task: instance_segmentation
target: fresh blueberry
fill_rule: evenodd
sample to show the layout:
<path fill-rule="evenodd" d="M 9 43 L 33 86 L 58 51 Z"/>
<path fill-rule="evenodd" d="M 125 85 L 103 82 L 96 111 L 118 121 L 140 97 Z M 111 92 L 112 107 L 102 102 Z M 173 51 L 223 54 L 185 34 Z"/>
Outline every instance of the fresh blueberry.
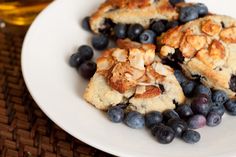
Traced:
<path fill-rule="evenodd" d="M 192 109 L 195 114 L 201 114 L 206 116 L 208 113 L 210 109 L 209 101 L 207 96 L 205 95 L 201 95 L 197 96 L 197 97 L 193 99 L 191 106 Z"/>
<path fill-rule="evenodd" d="M 78 53 L 75 53 L 71 55 L 69 61 L 70 66 L 73 67 L 77 68 L 83 63 L 86 61 L 84 57 L 80 56 L 82 55 Z"/>
<path fill-rule="evenodd" d="M 156 21 L 152 23 L 150 29 L 151 27 L 151 31 L 152 29 L 156 34 L 158 36 L 162 34 L 164 31 L 165 33 L 166 28 L 165 25 L 166 21 L 162 20 L 158 20 L 160 21 Z"/>
<path fill-rule="evenodd" d="M 122 39 L 126 38 L 127 34 L 127 25 L 123 24 L 119 24 L 121 23 L 117 24 L 114 28 L 114 31 L 115 37 L 119 38 L 117 39 Z"/>
<path fill-rule="evenodd" d="M 217 102 L 223 104 L 228 100 L 228 96 L 227 95 L 224 91 L 220 90 L 217 90 L 213 92 L 212 96 L 212 100 L 213 102 Z"/>
<path fill-rule="evenodd" d="M 182 84 L 187 81 L 187 79 L 181 71 L 182 70 L 176 70 L 175 69 L 174 74 L 179 83 Z"/>
<path fill-rule="evenodd" d="M 185 2 L 185 0 L 169 0 L 169 1 L 174 7 L 177 3 L 184 2 Z"/>
<path fill-rule="evenodd" d="M 193 130 L 187 130 L 183 132 L 182 139 L 187 143 L 192 144 L 197 143 L 200 139 L 201 137 L 199 133 Z"/>
<path fill-rule="evenodd" d="M 190 117 L 188 121 L 188 127 L 191 129 L 196 129 L 204 127 L 206 124 L 206 118 L 202 115 L 195 115 L 191 117 Z"/>
<path fill-rule="evenodd" d="M 144 27 L 142 25 L 138 24 L 132 24 L 128 29 L 128 33 L 127 34 L 129 39 L 136 41 L 140 40 L 139 39 L 140 34 L 144 31 Z"/>
<path fill-rule="evenodd" d="M 93 36 L 92 40 L 92 44 L 95 49 L 98 50 L 102 50 L 106 49 L 109 43 L 109 40 L 107 36 L 100 34 L 98 35 Z"/>
<path fill-rule="evenodd" d="M 225 112 L 225 109 L 223 104 L 215 102 L 214 102 L 210 105 L 210 109 L 209 112 L 215 112 L 219 114 L 221 116 L 223 116 Z"/>
<path fill-rule="evenodd" d="M 107 112 L 107 115 L 109 119 L 113 122 L 118 123 L 122 122 L 124 118 L 124 111 L 121 107 L 117 106 L 112 106 L 114 107 L 110 107 Z"/>
<path fill-rule="evenodd" d="M 198 10 L 193 6 L 186 6 L 188 7 L 184 7 L 180 9 L 180 13 L 179 18 L 180 22 L 184 23 L 197 19 L 199 15 L 198 14 Z"/>
<path fill-rule="evenodd" d="M 139 40 L 140 42 L 145 44 L 149 43 L 153 44 L 151 43 L 155 43 L 155 39 L 156 35 L 154 31 L 150 30 L 146 30 L 140 35 Z"/>
<path fill-rule="evenodd" d="M 95 63 L 91 61 L 87 61 L 85 62 L 78 68 L 79 72 L 83 78 L 88 79 L 89 79 L 93 76 L 96 71 L 97 67 L 96 63 Z"/>
<path fill-rule="evenodd" d="M 172 128 L 175 132 L 175 135 L 179 137 L 182 135 L 183 131 L 185 131 L 187 128 L 187 123 L 184 121 L 178 118 L 174 118 L 176 119 L 170 119 L 167 124 L 168 126 Z"/>
<path fill-rule="evenodd" d="M 235 92 L 236 92 L 236 75 L 232 75 L 229 82 L 230 89 Z M 224 24 L 224 23 L 223 22 L 223 24 Z"/>
<path fill-rule="evenodd" d="M 132 111 L 128 113 L 125 118 L 125 122 L 127 125 L 128 126 L 135 129 L 139 129 L 143 128 L 145 124 L 145 120 L 143 115 L 138 112 L 134 111 Z"/>
<path fill-rule="evenodd" d="M 211 97 L 211 89 L 205 86 L 205 85 L 200 84 L 196 86 L 194 90 L 194 95 L 198 96 L 199 95 L 204 94 L 208 96 L 209 97 Z"/>
<path fill-rule="evenodd" d="M 221 117 L 218 113 L 214 112 L 209 112 L 209 114 L 207 116 L 206 121 L 207 119 L 206 124 L 211 127 L 212 127 L 216 126 L 220 124 L 222 119 L 221 118 Z"/>
<path fill-rule="evenodd" d="M 165 125 L 163 123 L 159 123 L 154 125 L 150 128 L 151 131 L 151 133 L 154 137 L 155 135 L 157 130 L 160 125 Z"/>
<path fill-rule="evenodd" d="M 180 24 L 179 23 L 178 21 L 168 21 L 166 25 L 166 30 L 168 30 L 172 28 L 176 27 Z"/>
<path fill-rule="evenodd" d="M 236 116 L 236 100 L 228 100 L 224 105 L 226 110 L 227 110 L 229 114 Z"/>
<path fill-rule="evenodd" d="M 90 17 L 86 16 L 88 17 L 85 17 L 82 21 L 82 28 L 88 31 L 91 31 L 90 22 L 89 24 Z"/>
<path fill-rule="evenodd" d="M 194 88 L 195 88 L 196 84 L 194 81 L 190 80 L 186 81 L 185 82 L 181 84 L 183 91 L 185 95 L 185 96 L 190 97 L 192 96 Z"/>
<path fill-rule="evenodd" d="M 178 114 L 175 110 L 169 109 L 163 112 L 163 118 L 165 122 L 166 120 L 166 123 L 169 119 L 180 118 Z"/>
<path fill-rule="evenodd" d="M 179 115 L 181 118 L 187 118 L 193 115 L 193 112 L 190 106 L 191 105 L 181 105 L 177 107 L 176 111 Z"/>
<path fill-rule="evenodd" d="M 93 50 L 90 46 L 86 45 L 83 45 L 78 48 L 78 53 L 80 53 L 83 58 L 87 60 L 90 60 L 93 56 Z"/>
<path fill-rule="evenodd" d="M 145 115 L 145 123 L 148 128 L 150 128 L 156 124 L 161 123 L 163 119 L 163 117 L 161 113 L 157 111 L 152 111 L 154 112 L 150 112 Z"/>
<path fill-rule="evenodd" d="M 172 142 L 175 137 L 175 131 L 170 127 L 163 125 L 158 125 L 156 129 L 155 136 L 158 142 L 160 142 L 162 144 L 168 144 Z"/>
<path fill-rule="evenodd" d="M 198 3 L 193 6 L 198 10 L 198 14 L 200 17 L 204 16 L 208 14 L 208 8 L 205 4 L 201 3 Z"/>

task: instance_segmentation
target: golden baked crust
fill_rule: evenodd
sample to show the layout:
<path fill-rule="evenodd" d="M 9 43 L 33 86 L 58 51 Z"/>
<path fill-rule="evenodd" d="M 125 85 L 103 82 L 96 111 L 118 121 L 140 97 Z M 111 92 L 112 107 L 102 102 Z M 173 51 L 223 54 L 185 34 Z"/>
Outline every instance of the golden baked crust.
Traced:
<path fill-rule="evenodd" d="M 84 97 L 88 102 L 100 109 L 104 110 L 108 109 L 108 107 L 116 105 L 120 103 L 130 103 L 128 109 L 134 110 L 142 113 L 146 113 L 152 111 L 159 111 L 161 112 L 167 109 L 171 109 L 175 108 L 174 102 L 181 104 L 185 99 L 182 89 L 175 77 L 171 68 L 160 63 L 160 62 L 155 55 L 155 45 L 147 44 L 141 44 L 129 41 L 130 40 L 119 40 L 120 47 L 126 47 L 125 49 L 117 48 L 106 50 L 97 60 L 97 69 L 96 73 L 90 82 L 85 92 Z M 128 41 L 131 46 L 127 48 Z"/>
<path fill-rule="evenodd" d="M 91 17 L 90 20 L 90 24 L 91 28 L 95 33 L 99 33 L 99 30 L 103 28 L 104 26 L 105 19 L 110 19 L 112 22 L 117 23 L 131 24 L 138 23 L 144 26 L 144 27 L 148 27 L 150 24 L 151 20 L 160 19 L 173 20 L 178 18 L 178 14 L 176 10 L 169 2 L 169 0 L 106 0 Z"/>
<path fill-rule="evenodd" d="M 236 91 L 236 87 L 232 87 L 231 78 L 235 76 L 236 72 L 236 52 L 236 20 L 232 18 L 227 16 L 215 15 L 211 15 L 188 23 L 182 26 L 173 29 L 164 34 L 159 41 L 163 46 L 161 49 L 160 54 L 163 57 L 167 57 L 174 54 L 173 48 L 180 50 L 184 59 L 184 62 L 180 64 L 185 72 L 189 77 L 199 75 L 203 84 L 215 89 L 220 89 L 226 91 L 229 97 L 235 97 Z M 176 38 L 177 34 L 180 37 Z M 172 48 L 172 52 L 170 51 Z"/>

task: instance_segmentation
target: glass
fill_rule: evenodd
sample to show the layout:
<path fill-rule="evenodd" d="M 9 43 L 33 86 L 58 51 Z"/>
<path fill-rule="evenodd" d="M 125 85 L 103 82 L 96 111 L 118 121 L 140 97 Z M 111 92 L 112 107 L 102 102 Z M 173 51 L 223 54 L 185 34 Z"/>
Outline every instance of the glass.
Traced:
<path fill-rule="evenodd" d="M 24 26 L 30 25 L 39 12 L 43 10 L 52 0 L 10 0 L 12 1 L 6 0 L 0 0 L 0 20 L 2 20 L 4 22 L 15 25 Z"/>

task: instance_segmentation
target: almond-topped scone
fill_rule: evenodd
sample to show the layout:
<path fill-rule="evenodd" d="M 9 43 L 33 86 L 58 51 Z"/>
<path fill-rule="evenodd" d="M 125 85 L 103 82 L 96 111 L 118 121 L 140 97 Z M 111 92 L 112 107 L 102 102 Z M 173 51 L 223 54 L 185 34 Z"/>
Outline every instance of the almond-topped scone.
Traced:
<path fill-rule="evenodd" d="M 155 45 L 149 44 L 145 44 L 143 45 L 137 44 L 137 47 L 133 46 L 133 47 L 123 49 L 121 48 L 115 48 L 107 50 L 97 59 L 97 71 L 90 81 L 88 86 L 85 92 L 84 97 L 87 101 L 99 109 L 103 110 L 107 110 L 110 106 L 114 106 L 120 103 L 129 103 L 128 109 L 134 110 L 144 114 L 151 111 L 159 111 L 161 112 L 167 109 L 171 109 L 175 108 L 175 103 L 182 104 L 185 99 L 182 89 L 175 77 L 171 68 L 162 64 L 157 60 L 155 60 Z"/>
<path fill-rule="evenodd" d="M 236 91 L 236 25 L 236 20 L 232 18 L 227 16 L 216 15 L 212 15 L 188 23 L 170 30 L 161 37 L 159 41 L 162 46 L 160 54 L 163 58 L 168 57 L 169 59 L 177 61 L 182 67 L 185 74 L 191 78 L 199 77 L 202 83 L 211 88 L 215 89 L 224 90 L 228 95 L 231 98 L 235 97 Z"/>
<path fill-rule="evenodd" d="M 110 20 L 114 23 L 133 24 L 138 23 L 145 27 L 149 26 L 152 19 L 162 19 L 173 20 L 178 18 L 178 15 L 176 10 L 169 2 L 169 0 L 106 0 L 92 16 L 91 15 L 90 21 L 90 25 L 92 30 L 97 33 L 99 32 L 106 27 L 106 23 L 105 25 L 106 20 Z"/>

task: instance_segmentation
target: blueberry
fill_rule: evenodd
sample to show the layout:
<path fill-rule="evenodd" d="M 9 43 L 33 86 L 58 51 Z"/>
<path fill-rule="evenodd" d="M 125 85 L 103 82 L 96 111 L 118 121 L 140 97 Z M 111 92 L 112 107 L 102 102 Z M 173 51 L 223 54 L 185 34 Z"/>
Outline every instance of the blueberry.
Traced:
<path fill-rule="evenodd" d="M 185 96 L 190 97 L 192 96 L 194 88 L 195 88 L 196 84 L 194 81 L 190 80 L 186 81 L 185 82 L 181 84 L 183 91 L 185 95 Z"/>
<path fill-rule="evenodd" d="M 227 110 L 229 114 L 236 116 L 236 100 L 228 100 L 224 105 L 226 110 Z"/>
<path fill-rule="evenodd" d="M 75 53 L 71 55 L 69 61 L 70 66 L 72 67 L 76 67 L 77 68 L 83 63 L 86 61 L 84 57 L 80 56 L 82 55 L 78 53 Z"/>
<path fill-rule="evenodd" d="M 205 4 L 201 3 L 198 3 L 193 6 L 198 10 L 198 15 L 202 17 L 203 16 L 207 15 L 208 13 L 208 8 Z"/>
<path fill-rule="evenodd" d="M 199 84 L 201 85 L 197 85 L 194 90 L 194 95 L 198 96 L 199 95 L 204 94 L 208 96 L 209 97 L 211 97 L 211 89 L 205 86 L 206 85 Z"/>
<path fill-rule="evenodd" d="M 228 96 L 227 95 L 224 91 L 220 90 L 217 90 L 213 92 L 212 96 L 212 100 L 213 102 L 217 102 L 223 104 L 228 100 Z"/>
<path fill-rule="evenodd" d="M 179 49 L 175 49 L 175 52 L 171 57 L 173 60 L 179 63 L 183 63 L 185 58 L 184 57 L 182 54 L 182 53 Z"/>
<path fill-rule="evenodd" d="M 180 118 L 177 112 L 171 109 L 169 109 L 163 112 L 163 119 L 167 122 L 169 119 Z"/>
<path fill-rule="evenodd" d="M 210 109 L 209 101 L 207 96 L 205 95 L 199 95 L 199 96 L 193 99 L 191 106 L 192 109 L 195 114 L 201 114 L 206 116 L 208 113 Z"/>
<path fill-rule="evenodd" d="M 167 124 L 168 126 L 172 128 L 175 132 L 175 135 L 179 137 L 182 135 L 183 131 L 185 131 L 187 128 L 187 123 L 184 121 L 178 118 L 174 118 L 176 119 L 170 119 Z"/>
<path fill-rule="evenodd" d="M 114 31 L 115 37 L 119 38 L 117 39 L 122 39 L 126 38 L 127 34 L 127 25 L 123 24 L 119 24 L 121 23 L 117 24 L 114 28 Z"/>
<path fill-rule="evenodd" d="M 86 16 L 88 17 L 85 17 L 82 21 L 82 28 L 88 31 L 91 31 L 90 22 L 89 24 L 90 17 Z"/>
<path fill-rule="evenodd" d="M 215 112 L 219 114 L 221 116 L 223 116 L 225 112 L 225 109 L 223 104 L 215 102 L 213 102 L 210 107 L 209 113 L 210 112 Z"/>
<path fill-rule="evenodd" d="M 198 14 L 198 10 L 193 6 L 186 6 L 188 7 L 184 7 L 180 9 L 180 13 L 179 18 L 180 22 L 184 23 L 197 19 L 199 15 Z"/>
<path fill-rule="evenodd" d="M 128 113 L 125 118 L 125 122 L 127 125 L 128 126 L 135 129 L 139 129 L 143 128 L 145 124 L 145 120 L 143 115 L 138 112 L 134 111 L 132 111 Z"/>
<path fill-rule="evenodd" d="M 144 27 L 142 25 L 138 24 L 132 24 L 128 29 L 128 34 L 127 32 L 128 38 L 130 38 L 131 40 L 138 41 L 139 39 L 140 34 L 144 31 Z"/>
<path fill-rule="evenodd" d="M 150 30 L 146 30 L 140 35 L 139 40 L 140 42 L 145 44 L 149 43 L 153 44 L 151 43 L 155 43 L 155 39 L 156 35 L 154 31 Z"/>
<path fill-rule="evenodd" d="M 182 70 L 176 70 L 175 69 L 174 74 L 179 83 L 182 84 L 187 81 L 187 79 L 181 71 Z"/>
<path fill-rule="evenodd" d="M 98 35 L 93 36 L 92 40 L 92 44 L 95 49 L 98 50 L 102 50 L 106 49 L 109 43 L 109 40 L 107 36 L 100 34 Z"/>
<path fill-rule="evenodd" d="M 187 118 L 193 115 L 193 112 L 190 106 L 191 105 L 181 105 L 177 107 L 176 111 L 179 115 L 181 118 Z"/>
<path fill-rule="evenodd" d="M 160 142 L 162 144 L 168 144 L 172 142 L 175 137 L 175 131 L 170 127 L 163 125 L 158 125 L 156 129 L 155 136 L 158 142 Z"/>
<path fill-rule="evenodd" d="M 221 118 L 221 117 L 218 113 L 214 112 L 209 112 L 209 114 L 207 116 L 206 121 L 207 119 L 206 124 L 211 127 L 212 127 L 216 126 L 220 124 L 222 119 Z"/>
<path fill-rule="evenodd" d="M 157 111 L 152 111 L 154 112 L 150 112 L 145 115 L 145 123 L 148 128 L 150 128 L 156 124 L 161 123 L 163 119 L 163 117 L 161 113 Z"/>
<path fill-rule="evenodd" d="M 90 46 L 86 45 L 83 45 L 78 48 L 78 53 L 80 53 L 83 58 L 87 60 L 90 60 L 93 56 L 93 50 Z"/>
<path fill-rule="evenodd" d="M 229 83 L 230 89 L 235 92 L 236 92 L 236 75 L 232 75 Z"/>
<path fill-rule="evenodd" d="M 78 68 L 79 72 L 83 78 L 88 79 L 89 79 L 95 74 L 97 67 L 96 63 L 95 63 L 91 61 L 87 61 L 85 62 Z"/>
<path fill-rule="evenodd" d="M 152 23 L 150 29 L 151 27 L 151 31 L 152 29 L 156 34 L 158 36 L 162 34 L 164 31 L 165 33 L 166 28 L 165 25 L 165 21 L 163 20 L 158 20 L 160 21 L 156 21 Z"/>
<path fill-rule="evenodd" d="M 177 3 L 184 2 L 185 2 L 185 0 L 169 0 L 169 1 L 174 7 Z"/>
<path fill-rule="evenodd" d="M 204 127 L 206 124 L 206 118 L 202 115 L 195 115 L 191 117 L 190 117 L 187 123 L 188 123 L 188 127 L 191 129 L 196 129 Z"/>
<path fill-rule="evenodd" d="M 168 21 L 166 25 L 166 30 L 168 30 L 172 28 L 176 27 L 180 24 L 179 23 L 178 21 Z"/>
<path fill-rule="evenodd" d="M 165 125 L 163 123 L 159 123 L 154 125 L 150 128 L 151 131 L 151 133 L 154 137 L 156 133 L 156 132 L 160 125 Z"/>
<path fill-rule="evenodd" d="M 107 115 L 109 119 L 113 122 L 118 123 L 122 122 L 124 118 L 124 111 L 121 107 L 117 106 L 112 106 L 114 107 L 110 107 L 107 112 Z"/>
<path fill-rule="evenodd" d="M 182 139 L 187 143 L 192 144 L 197 143 L 200 139 L 201 137 L 199 133 L 193 130 L 187 130 L 183 132 Z"/>

